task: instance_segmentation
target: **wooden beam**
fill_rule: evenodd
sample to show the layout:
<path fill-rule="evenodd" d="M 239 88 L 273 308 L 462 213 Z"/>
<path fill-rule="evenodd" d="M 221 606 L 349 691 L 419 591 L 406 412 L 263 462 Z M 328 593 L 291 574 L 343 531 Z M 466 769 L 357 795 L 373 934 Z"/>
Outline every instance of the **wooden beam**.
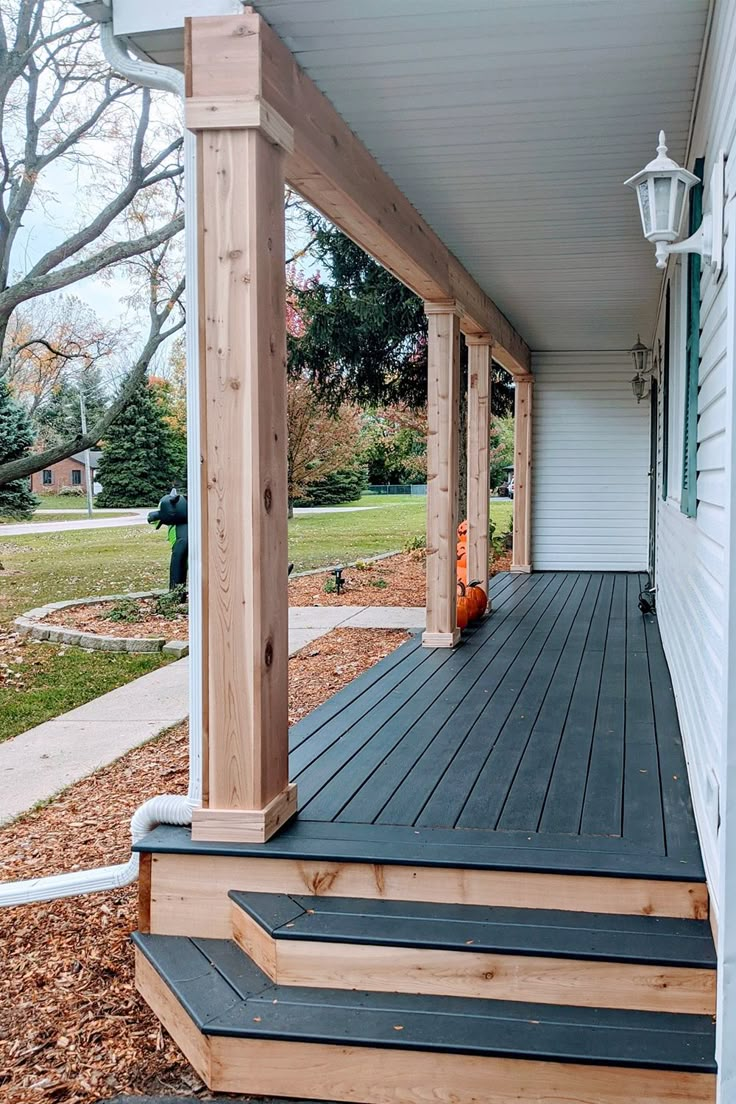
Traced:
<path fill-rule="evenodd" d="M 266 840 L 296 809 L 296 793 L 288 782 L 288 673 L 285 280 L 284 270 L 283 149 L 259 116 L 246 125 L 198 130 L 202 451 L 203 505 L 200 544 L 203 554 L 206 683 L 204 729 L 207 734 L 205 806 L 193 814 L 192 838 L 255 842 Z"/>
<path fill-rule="evenodd" d="M 287 182 L 393 274 L 426 301 L 453 299 L 460 303 L 464 333 L 493 333 L 495 359 L 514 375 L 530 372 L 530 350 L 514 327 L 420 215 L 295 60 L 292 54 L 260 16 L 246 13 L 242 15 L 193 18 L 186 21 L 186 63 L 187 95 L 194 101 L 228 101 L 260 100 L 293 130 L 293 150 L 287 157 L 285 170 Z M 194 102 L 187 110 L 200 110 Z"/>
<path fill-rule="evenodd" d="M 466 336 L 468 352 L 467 471 L 467 511 L 468 527 L 467 562 L 468 582 L 478 581 L 488 597 L 489 591 L 489 447 L 491 393 L 490 371 L 491 367 L 492 337 L 487 335 Z"/>
<path fill-rule="evenodd" d="M 428 396 L 426 608 L 426 628 L 422 640 L 426 647 L 454 647 L 460 635 L 457 625 L 456 549 L 457 543 L 457 491 L 459 476 L 459 363 L 460 315 L 456 303 L 451 302 L 425 303 L 428 323 Z"/>
<path fill-rule="evenodd" d="M 533 376 L 516 378 L 515 388 L 514 504 L 513 545 L 511 572 L 530 573 L 532 568 L 531 526 L 532 464 L 532 408 Z"/>

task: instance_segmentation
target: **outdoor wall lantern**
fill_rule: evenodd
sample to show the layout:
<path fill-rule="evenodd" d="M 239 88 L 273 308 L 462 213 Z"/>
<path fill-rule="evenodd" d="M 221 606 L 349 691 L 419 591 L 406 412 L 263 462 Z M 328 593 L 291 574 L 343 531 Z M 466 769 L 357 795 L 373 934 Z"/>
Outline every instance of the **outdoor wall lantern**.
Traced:
<path fill-rule="evenodd" d="M 635 375 L 631 381 L 632 391 L 638 403 L 650 393 L 650 377 L 652 369 L 650 358 L 650 350 L 642 343 L 639 335 L 637 335 L 637 341 L 630 351 L 635 369 Z"/>
<path fill-rule="evenodd" d="M 658 268 L 665 268 L 669 254 L 698 253 L 720 273 L 722 262 L 724 186 L 724 154 L 720 154 L 716 161 L 711 179 L 711 209 L 704 216 L 700 227 L 685 241 L 675 244 L 680 235 L 689 192 L 700 178 L 680 167 L 667 154 L 664 131 L 660 131 L 656 157 L 641 171 L 624 182 L 636 192 L 644 235 L 647 240 L 654 242 Z"/>

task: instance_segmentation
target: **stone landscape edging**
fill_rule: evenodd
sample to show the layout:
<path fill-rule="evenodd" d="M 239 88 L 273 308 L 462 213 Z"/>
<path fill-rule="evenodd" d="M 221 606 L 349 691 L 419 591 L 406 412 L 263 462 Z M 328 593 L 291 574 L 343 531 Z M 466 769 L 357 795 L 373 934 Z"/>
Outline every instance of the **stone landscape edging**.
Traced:
<path fill-rule="evenodd" d="M 14 623 L 19 632 L 34 641 L 76 646 L 92 651 L 143 653 L 161 652 L 181 658 L 189 654 L 188 641 L 168 640 L 164 637 L 122 637 L 76 630 L 67 626 L 43 623 L 44 619 L 51 614 L 67 608 L 126 600 L 156 597 L 167 592 L 162 589 L 150 591 L 98 596 L 55 602 L 27 611 L 15 619 Z"/>

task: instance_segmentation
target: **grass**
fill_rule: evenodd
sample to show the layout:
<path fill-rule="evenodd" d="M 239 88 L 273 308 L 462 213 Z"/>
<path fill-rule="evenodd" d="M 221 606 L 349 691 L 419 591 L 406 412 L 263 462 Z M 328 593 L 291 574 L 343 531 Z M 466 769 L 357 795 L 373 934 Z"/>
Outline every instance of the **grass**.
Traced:
<path fill-rule="evenodd" d="M 128 528 L 92 530 L 0 538 L 0 632 L 9 630 L 14 617 L 26 610 L 48 602 L 100 594 L 159 588 L 166 585 L 170 549 L 162 533 L 141 526 Z M 167 660 L 159 654 L 93 653 L 41 643 L 18 647 L 6 639 L 0 653 L 0 741 L 73 708 L 162 665 Z"/>
<path fill-rule="evenodd" d="M 166 585 L 170 549 L 163 533 L 143 525 L 119 528 L 62 532 L 3 538 L 0 530 L 0 632 L 12 630 L 12 619 L 32 607 L 72 598 L 158 588 Z M 93 653 L 41 643 L 16 646 L 12 638 L 0 639 L 0 741 L 78 706 L 167 662 L 160 654 Z M 357 504 L 375 506 L 370 510 L 294 517 L 289 523 L 289 554 L 296 571 L 363 559 L 399 548 L 425 532 L 425 496 L 366 496 Z M 510 526 L 512 503 L 491 503 L 492 518 L 500 531 Z"/>

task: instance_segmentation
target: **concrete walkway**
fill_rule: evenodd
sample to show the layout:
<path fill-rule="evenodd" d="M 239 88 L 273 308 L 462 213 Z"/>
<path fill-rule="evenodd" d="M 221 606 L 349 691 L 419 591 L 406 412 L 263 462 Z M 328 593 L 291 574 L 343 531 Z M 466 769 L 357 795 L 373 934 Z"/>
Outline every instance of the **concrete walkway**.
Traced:
<path fill-rule="evenodd" d="M 160 668 L 77 708 L 0 744 L 0 825 L 8 821 L 118 758 L 133 748 L 149 740 L 165 729 L 183 721 L 188 715 L 188 659 L 182 659 Z M 293 654 L 337 627 L 424 629 L 425 608 L 340 606 L 336 607 L 296 607 L 289 610 L 289 655 Z"/>
<path fill-rule="evenodd" d="M 147 511 L 143 513 L 131 513 L 126 516 L 107 518 L 80 518 L 51 522 L 37 522 L 0 525 L 0 540 L 4 537 L 34 535 L 90 529 L 104 529 L 143 525 L 147 523 Z"/>

